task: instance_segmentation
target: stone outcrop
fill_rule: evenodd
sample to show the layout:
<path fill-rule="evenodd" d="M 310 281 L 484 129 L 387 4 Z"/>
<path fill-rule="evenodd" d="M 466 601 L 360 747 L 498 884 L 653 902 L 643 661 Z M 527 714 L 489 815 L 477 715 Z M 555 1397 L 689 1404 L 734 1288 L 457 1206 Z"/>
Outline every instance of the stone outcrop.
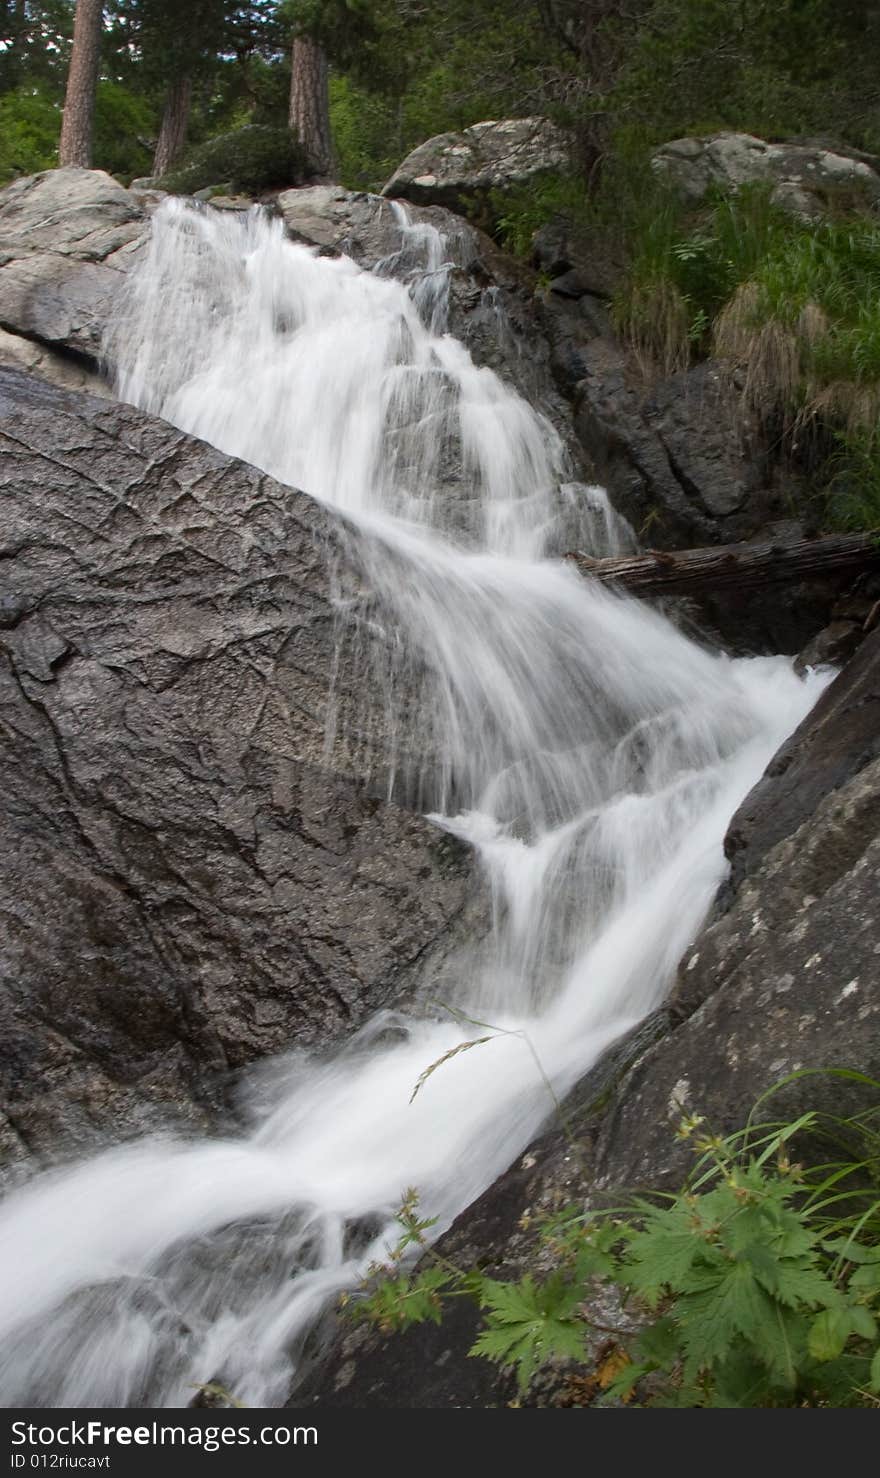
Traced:
<path fill-rule="evenodd" d="M 546 118 L 532 117 L 478 123 L 462 131 L 436 135 L 408 154 L 381 192 L 389 198 L 403 198 L 420 205 L 442 205 L 467 215 L 487 201 L 491 193 L 526 183 L 541 174 L 565 167 L 570 153 L 566 136 Z"/>
<path fill-rule="evenodd" d="M 83 1147 L 111 1128 L 115 1138 L 170 1121 L 202 1126 L 221 1109 L 230 1070 L 267 1053 L 331 1040 L 409 989 L 413 979 L 441 971 L 461 935 L 473 935 L 478 901 L 464 849 L 418 816 L 386 802 L 379 707 L 372 713 L 368 671 L 338 637 L 329 571 L 353 599 L 358 592 L 340 525 L 306 497 L 131 407 L 56 388 L 21 373 L 0 370 L 0 565 L 4 574 L 0 616 L 2 850 L 7 862 L 0 925 L 0 1070 L 7 1121 L 0 1134 L 8 1158 Z M 334 702 L 350 721 L 329 750 L 324 735 L 335 656 L 340 655 Z"/>
<path fill-rule="evenodd" d="M 726 844 L 734 869 L 707 924 L 684 958 L 671 1002 L 616 1046 L 580 1084 L 564 1107 L 567 1133 L 554 1124 L 446 1233 L 437 1248 L 460 1268 L 472 1265 L 507 1278 L 548 1269 L 549 1257 L 536 1249 L 533 1227 L 536 1215 L 572 1201 L 616 1205 L 627 1191 L 680 1186 L 694 1155 L 674 1134 L 684 1112 L 700 1113 L 722 1135 L 742 1125 L 760 1096 L 775 1082 L 798 1069 L 840 1067 L 880 1078 L 880 954 L 875 923 L 880 854 L 880 630 L 875 630 L 780 751 L 731 823 Z M 503 1406 L 516 1395 L 511 1376 L 468 1356 L 479 1318 L 469 1300 L 460 1299 L 440 1326 L 426 1325 L 389 1338 L 345 1323 L 330 1361 L 295 1398 L 325 1406 Z M 842 1080 L 808 1076 L 790 1083 L 765 1110 L 773 1120 L 817 1107 L 839 1114 L 870 1106 L 863 1089 Z M 529 1404 L 568 1404 L 566 1373 L 549 1371 L 530 1393 Z M 591 1311 L 609 1329 L 620 1327 L 620 1312 L 611 1300 Z"/>
<path fill-rule="evenodd" d="M 106 398 L 113 398 L 113 391 L 108 382 L 86 362 L 76 357 L 57 352 L 33 340 L 0 329 L 0 367 L 18 369 L 36 375 L 66 389 L 81 390 Z"/>
<path fill-rule="evenodd" d="M 684 959 L 671 1003 L 674 1029 L 636 1063 L 623 1080 L 597 1138 L 593 1170 L 596 1185 L 669 1184 L 687 1168 L 686 1153 L 671 1138 L 681 1110 L 700 1112 L 722 1133 L 743 1122 L 762 1092 L 789 1072 L 817 1067 L 851 1068 L 880 1078 L 880 953 L 876 947 L 875 908 L 880 859 L 880 632 L 873 632 L 793 736 L 786 742 L 731 822 L 725 846 L 732 861 L 731 880 L 722 891 L 715 915 Z M 867 1106 L 859 1092 L 837 1081 L 807 1080 L 793 1084 L 774 1105 L 770 1117 L 799 1112 L 810 1105 Z"/>
<path fill-rule="evenodd" d="M 0 194 L 0 365 L 28 370 L 65 387 L 109 393 L 98 372 L 106 326 L 125 273 L 136 260 L 149 232 L 149 215 L 163 197 L 138 190 L 126 191 L 102 171 L 70 169 L 45 172 L 19 181 Z M 427 295 L 442 300 L 444 325 L 464 341 L 478 363 L 489 365 L 542 408 L 570 447 L 573 477 L 578 477 L 580 454 L 572 429 L 570 412 L 550 373 L 548 347 L 535 315 L 531 274 L 471 224 L 441 207 L 404 207 L 417 230 L 404 233 L 398 212 L 405 209 L 379 197 L 334 186 L 317 186 L 281 191 L 269 207 L 282 214 L 289 236 L 328 254 L 346 253 L 367 270 L 378 269 L 406 280 L 424 271 L 428 247 L 419 226 L 432 226 L 444 232 L 446 251 L 428 282 Z M 248 201 L 213 201 L 202 208 L 245 208 Z"/>
<path fill-rule="evenodd" d="M 706 137 L 687 137 L 669 141 L 654 152 L 651 165 L 657 175 L 667 179 L 685 202 L 693 207 L 703 203 L 712 187 L 732 192 L 747 184 L 764 183 L 771 187 L 771 201 L 780 207 L 808 220 L 820 220 L 834 203 L 842 201 L 880 208 L 880 176 L 876 159 L 839 146 L 791 142 L 770 143 L 749 134 L 726 132 Z"/>
<path fill-rule="evenodd" d="M 68 168 L 48 171 L 16 181 L 0 194 L 0 328 L 92 363 L 99 356 L 101 335 L 120 279 L 145 238 L 148 227 L 146 214 L 136 197 L 102 171 Z"/>

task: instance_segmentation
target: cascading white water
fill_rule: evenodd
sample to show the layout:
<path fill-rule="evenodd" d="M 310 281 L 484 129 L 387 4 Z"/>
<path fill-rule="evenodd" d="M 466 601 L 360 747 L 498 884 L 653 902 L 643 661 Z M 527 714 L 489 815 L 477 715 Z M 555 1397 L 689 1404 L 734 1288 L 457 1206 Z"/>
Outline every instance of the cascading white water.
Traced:
<path fill-rule="evenodd" d="M 6 1405 L 186 1405 L 196 1383 L 216 1378 L 250 1405 L 284 1401 L 308 1331 L 335 1296 L 394 1241 L 393 1213 L 410 1185 L 441 1229 L 508 1164 L 553 1109 L 546 1079 L 562 1095 L 609 1044 L 659 1002 L 721 879 L 723 828 L 773 752 L 815 700 L 824 679 L 800 682 L 785 659 L 729 660 L 691 643 L 657 613 L 584 580 L 544 554 L 575 509 L 594 541 L 625 536 L 598 491 L 577 485 L 553 426 L 442 330 L 448 271 L 439 234 L 401 222 L 403 253 L 373 275 L 285 241 L 280 225 L 255 214 L 244 220 L 168 202 L 156 216 L 150 252 L 135 275 L 112 344 L 123 396 L 347 513 L 353 556 L 420 673 L 438 808 L 454 801 L 456 811 L 433 819 L 471 842 L 490 882 L 496 911 L 492 947 L 463 972 L 455 1004 L 466 1016 L 493 1022 L 492 1040 L 443 1063 L 409 1102 L 422 1071 L 476 1032 L 462 1019 L 384 1013 L 330 1059 L 295 1054 L 257 1070 L 241 1105 L 249 1131 L 209 1143 L 150 1139 L 35 1178 L 0 1207 L 0 1396 Z M 423 249 L 424 271 L 412 275 L 413 252 Z M 405 261 L 411 282 L 388 275 Z"/>

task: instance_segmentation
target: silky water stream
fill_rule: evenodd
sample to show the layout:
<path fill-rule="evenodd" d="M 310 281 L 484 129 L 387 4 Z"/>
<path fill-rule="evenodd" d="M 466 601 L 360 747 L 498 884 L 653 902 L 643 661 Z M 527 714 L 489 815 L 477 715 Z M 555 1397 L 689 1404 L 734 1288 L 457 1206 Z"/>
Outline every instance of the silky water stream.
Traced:
<path fill-rule="evenodd" d="M 659 1003 L 723 876 L 722 836 L 731 814 L 828 679 L 799 680 L 786 658 L 730 659 L 691 641 L 657 612 L 581 578 L 558 559 L 562 525 L 599 554 L 625 535 L 600 491 L 578 485 L 552 422 L 444 331 L 449 270 L 442 236 L 399 215 L 402 252 L 371 273 L 286 241 L 280 222 L 165 203 L 156 214 L 149 249 L 131 278 L 111 342 L 121 396 L 265 470 L 345 515 L 353 559 L 394 631 L 403 670 L 419 667 L 422 729 L 432 757 L 434 823 L 470 843 L 493 900 L 493 929 L 461 966 L 452 1015 L 433 1008 L 381 1014 L 333 1055 L 293 1054 L 259 1070 L 242 1093 L 242 1133 L 200 1142 L 157 1138 L 110 1148 L 83 1162 L 37 1175 L 0 1206 L 0 1397 L 5 1405 L 186 1405 L 196 1383 L 216 1379 L 250 1406 L 286 1400 L 309 1332 L 338 1295 L 395 1242 L 394 1213 L 410 1185 L 440 1230 L 503 1170 L 554 1110 L 550 1091 L 562 1096 L 606 1047 Z M 425 1069 L 478 1032 L 462 1016 L 492 1023 L 491 1041 L 449 1058 L 411 1095 Z M 391 672 L 383 690 L 392 707 L 402 686 Z"/>

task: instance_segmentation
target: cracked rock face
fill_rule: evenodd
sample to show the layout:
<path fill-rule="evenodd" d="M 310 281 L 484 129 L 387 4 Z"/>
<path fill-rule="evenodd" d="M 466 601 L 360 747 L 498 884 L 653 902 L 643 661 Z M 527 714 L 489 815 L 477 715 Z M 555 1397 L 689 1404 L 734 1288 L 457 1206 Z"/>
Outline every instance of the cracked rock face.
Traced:
<path fill-rule="evenodd" d="M 381 800 L 382 737 L 358 643 L 337 646 L 330 571 L 354 593 L 338 524 L 309 499 L 131 407 L 60 389 L 4 369 L 0 373 L 0 570 L 0 767 L 2 850 L 7 863 L 0 923 L 0 1077 L 6 1116 L 0 1121 L 0 1148 L 11 1161 L 39 1151 L 72 1152 L 110 1131 L 114 1138 L 169 1122 L 201 1127 L 217 1114 L 230 1069 L 286 1047 L 327 1042 L 410 990 L 415 979 L 441 975 L 479 907 L 464 850 L 415 814 Z M 325 741 L 330 674 L 339 657 L 336 708 L 364 729 Z"/>

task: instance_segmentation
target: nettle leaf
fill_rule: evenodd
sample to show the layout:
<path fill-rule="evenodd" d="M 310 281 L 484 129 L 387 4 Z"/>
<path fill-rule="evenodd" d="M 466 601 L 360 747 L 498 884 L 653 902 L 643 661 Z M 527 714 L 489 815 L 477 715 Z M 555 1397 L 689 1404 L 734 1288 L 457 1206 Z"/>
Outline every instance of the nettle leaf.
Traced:
<path fill-rule="evenodd" d="M 797 1258 L 813 1253 L 817 1243 L 816 1235 L 808 1231 L 795 1212 L 786 1211 L 774 1244 L 780 1256 L 787 1258 Z"/>
<path fill-rule="evenodd" d="M 693 1223 L 693 1216 L 689 1209 L 676 1207 L 672 1210 L 655 1212 L 652 1224 L 633 1237 L 627 1250 L 624 1269 L 624 1275 L 633 1288 L 651 1303 L 656 1303 L 668 1287 L 674 1291 L 685 1287 L 697 1259 L 705 1256 L 706 1246 Z"/>
<path fill-rule="evenodd" d="M 787 1387 L 795 1384 L 796 1372 L 791 1329 L 786 1311 L 761 1287 L 747 1261 L 734 1261 L 710 1281 L 707 1275 L 703 1290 L 686 1294 L 678 1301 L 675 1312 L 681 1323 L 683 1343 L 686 1351 L 685 1378 L 692 1381 L 700 1371 L 710 1369 L 725 1358 L 731 1345 L 739 1336 L 746 1340 L 756 1357 Z"/>
<path fill-rule="evenodd" d="M 652 1368 L 667 1369 L 673 1365 L 681 1355 L 681 1336 L 675 1320 L 667 1316 L 658 1320 L 640 1332 L 637 1342 L 638 1353 Z"/>
<path fill-rule="evenodd" d="M 537 1369 L 553 1357 L 583 1359 L 586 1325 L 575 1312 L 580 1302 L 580 1290 L 559 1277 L 550 1278 L 543 1284 L 536 1284 L 530 1275 L 515 1284 L 483 1279 L 482 1302 L 488 1309 L 487 1326 L 479 1335 L 469 1354 L 485 1356 L 499 1365 L 515 1365 L 520 1390 L 525 1391 Z"/>
<path fill-rule="evenodd" d="M 852 1334 L 866 1341 L 876 1339 L 877 1327 L 873 1314 L 863 1305 L 853 1304 L 826 1310 L 815 1320 L 810 1328 L 808 1345 L 810 1356 L 821 1362 L 838 1359 Z"/>
<path fill-rule="evenodd" d="M 767 1207 L 756 1204 L 746 1204 L 740 1206 L 732 1216 L 726 1221 L 721 1238 L 724 1247 L 733 1255 L 737 1255 L 753 1245 L 768 1248 L 772 1247 L 777 1239 L 779 1232 L 778 1222 L 768 1211 Z"/>
<path fill-rule="evenodd" d="M 716 1369 L 708 1404 L 713 1408 L 737 1408 L 750 1407 L 760 1404 L 767 1391 L 767 1377 L 765 1368 L 755 1361 L 753 1353 L 740 1342 Z"/>
<path fill-rule="evenodd" d="M 807 1339 L 810 1316 L 774 1302 L 762 1331 L 760 1344 L 753 1342 L 751 1348 L 766 1368 L 771 1383 L 790 1391 L 794 1390 L 807 1355 Z"/>
<path fill-rule="evenodd" d="M 841 1354 L 853 1329 L 850 1310 L 844 1309 L 826 1309 L 816 1318 L 810 1329 L 808 1339 L 808 1349 L 813 1358 L 820 1361 L 827 1361 L 835 1359 Z"/>
<path fill-rule="evenodd" d="M 727 1270 L 700 1291 L 691 1291 L 679 1299 L 674 1309 L 681 1326 L 683 1347 L 686 1355 L 685 1380 L 693 1380 L 700 1373 L 722 1360 L 739 1332 L 739 1320 L 734 1317 L 734 1307 L 744 1298 L 758 1290 L 754 1278 L 745 1264 L 730 1264 Z"/>
<path fill-rule="evenodd" d="M 880 1263 L 871 1263 L 857 1267 L 850 1277 L 848 1286 L 852 1290 L 867 1293 L 873 1293 L 880 1290 Z"/>
<path fill-rule="evenodd" d="M 780 1302 L 792 1308 L 842 1307 L 844 1301 L 839 1291 L 819 1270 L 800 1261 L 781 1259 L 765 1247 L 750 1247 L 745 1255 L 763 1288 Z"/>
<path fill-rule="evenodd" d="M 880 1348 L 879 1346 L 872 1359 L 870 1368 L 869 1379 L 869 1386 L 872 1391 L 880 1391 Z"/>
<path fill-rule="evenodd" d="M 580 1238 L 571 1247 L 573 1262 L 571 1273 L 572 1281 L 582 1286 L 589 1279 L 596 1276 L 617 1282 L 620 1272 L 620 1245 L 634 1235 L 634 1229 L 628 1224 L 619 1224 L 607 1219 L 604 1223 L 594 1221 L 585 1227 Z"/>
<path fill-rule="evenodd" d="M 853 1332 L 862 1339 L 873 1340 L 877 1334 L 877 1326 L 875 1318 L 869 1309 L 864 1304 L 855 1304 L 850 1306 L 850 1314 Z"/>

